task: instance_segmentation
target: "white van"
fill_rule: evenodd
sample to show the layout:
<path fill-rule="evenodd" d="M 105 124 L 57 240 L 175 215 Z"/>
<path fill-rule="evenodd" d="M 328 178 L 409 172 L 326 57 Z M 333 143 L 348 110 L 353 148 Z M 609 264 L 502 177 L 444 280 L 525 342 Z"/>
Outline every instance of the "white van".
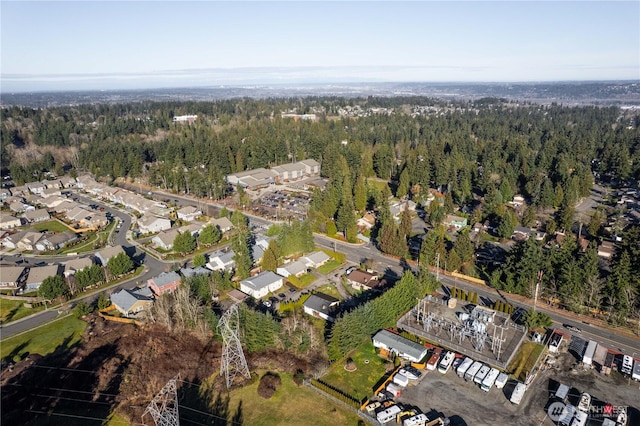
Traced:
<path fill-rule="evenodd" d="M 504 387 L 508 381 L 508 375 L 505 373 L 500 373 L 497 378 L 495 384 L 496 388 L 500 389 L 504 388 Z"/>

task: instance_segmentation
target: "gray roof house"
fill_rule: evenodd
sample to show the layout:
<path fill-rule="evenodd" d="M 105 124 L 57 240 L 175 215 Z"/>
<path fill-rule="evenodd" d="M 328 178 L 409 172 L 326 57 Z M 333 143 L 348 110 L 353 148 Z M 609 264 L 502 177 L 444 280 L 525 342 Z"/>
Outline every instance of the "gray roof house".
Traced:
<path fill-rule="evenodd" d="M 50 216 L 46 209 L 38 209 L 36 210 L 27 211 L 24 213 L 24 217 L 28 222 L 33 223 L 39 222 L 46 221 L 50 219 Z"/>
<path fill-rule="evenodd" d="M 125 316 L 130 317 L 135 315 L 149 308 L 153 305 L 153 298 L 145 294 L 145 292 L 138 289 L 131 290 L 124 289 L 111 295 L 110 299 L 115 308 Z"/>
<path fill-rule="evenodd" d="M 169 219 L 156 217 L 151 215 L 144 215 L 138 222 L 138 226 L 141 233 L 156 233 L 162 231 L 169 230 L 171 227 L 171 222 Z"/>
<path fill-rule="evenodd" d="M 89 267 L 93 265 L 92 259 L 88 257 L 83 258 L 79 258 L 71 260 L 65 263 L 65 268 L 63 273 L 65 277 L 68 277 L 75 274 L 76 272 L 84 269 Z"/>
<path fill-rule="evenodd" d="M 235 266 L 235 260 L 234 262 L 235 252 L 232 250 L 225 252 L 220 252 L 212 253 L 209 257 L 209 261 L 206 266 L 210 269 L 214 271 L 228 271 L 232 270 Z"/>
<path fill-rule="evenodd" d="M 292 262 L 283 265 L 277 268 L 276 272 L 281 275 L 285 277 L 293 276 L 297 277 L 302 275 L 307 272 L 307 268 L 306 263 L 304 259 L 299 259 Z"/>
<path fill-rule="evenodd" d="M 323 293 L 314 293 L 304 303 L 304 312 L 312 316 L 324 319 L 332 322 L 336 320 L 333 315 L 339 303 L 338 299 Z"/>
<path fill-rule="evenodd" d="M 119 245 L 115 246 L 109 247 L 95 254 L 96 258 L 101 265 L 106 266 L 109 260 L 113 257 L 121 253 L 125 253 L 123 247 Z"/>
<path fill-rule="evenodd" d="M 245 293 L 250 295 L 257 299 L 259 299 L 265 296 L 270 292 L 274 292 L 283 286 L 283 277 L 271 271 L 265 271 L 253 277 L 248 278 L 240 282 L 240 290 Z"/>
<path fill-rule="evenodd" d="M 213 219 L 209 221 L 209 224 L 212 224 L 220 229 L 221 232 L 226 232 L 232 229 L 233 225 L 229 218 L 225 217 L 220 217 L 222 218 Z"/>
<path fill-rule="evenodd" d="M 211 271 L 205 268 L 200 266 L 201 267 L 189 268 L 182 268 L 180 271 L 181 275 L 186 278 L 199 275 L 208 275 L 212 272 Z"/>
<path fill-rule="evenodd" d="M 24 267 L 10 266 L 4 266 L 0 268 L 0 289 L 5 289 L 16 290 L 21 287 L 24 280 L 26 276 Z"/>
<path fill-rule="evenodd" d="M 373 336 L 373 343 L 376 348 L 382 348 L 392 353 L 395 353 L 404 358 L 412 362 L 418 362 L 426 356 L 428 349 L 424 346 L 407 339 L 397 334 L 395 334 L 387 330 L 381 330 Z"/>
<path fill-rule="evenodd" d="M 59 267 L 58 265 L 49 265 L 47 266 L 30 268 L 28 276 L 26 280 L 26 291 L 34 291 L 38 289 L 42 283 L 46 278 L 51 277 L 58 275 Z"/>
<path fill-rule="evenodd" d="M 178 219 L 184 220 L 190 222 L 195 220 L 202 215 L 202 211 L 193 206 L 185 206 L 177 211 L 177 215 Z"/>
<path fill-rule="evenodd" d="M 306 265 L 309 267 L 316 268 L 323 265 L 329 261 L 332 258 L 324 252 L 320 251 L 316 251 L 305 255 L 302 259 L 306 260 Z"/>
<path fill-rule="evenodd" d="M 152 241 L 156 247 L 159 247 L 165 250 L 172 250 L 174 239 L 178 236 L 179 232 L 178 228 L 174 228 L 169 230 L 163 231 L 158 234 L 152 238 Z"/>

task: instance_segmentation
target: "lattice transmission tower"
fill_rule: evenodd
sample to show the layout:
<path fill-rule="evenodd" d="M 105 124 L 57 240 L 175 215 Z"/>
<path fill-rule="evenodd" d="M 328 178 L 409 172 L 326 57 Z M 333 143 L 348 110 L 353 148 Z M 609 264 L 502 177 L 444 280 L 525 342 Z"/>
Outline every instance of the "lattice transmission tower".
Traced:
<path fill-rule="evenodd" d="M 223 314 L 218 324 L 223 340 L 223 346 L 220 375 L 225 374 L 227 388 L 230 388 L 236 378 L 242 376 L 248 379 L 252 378 L 243 352 L 239 337 L 239 322 L 238 307 L 235 303 Z"/>
<path fill-rule="evenodd" d="M 171 379 L 153 399 L 142 415 L 143 419 L 147 413 L 151 414 L 154 421 L 157 426 L 179 426 L 178 404 L 177 395 L 177 381 L 181 379 L 178 373 L 174 378 Z"/>

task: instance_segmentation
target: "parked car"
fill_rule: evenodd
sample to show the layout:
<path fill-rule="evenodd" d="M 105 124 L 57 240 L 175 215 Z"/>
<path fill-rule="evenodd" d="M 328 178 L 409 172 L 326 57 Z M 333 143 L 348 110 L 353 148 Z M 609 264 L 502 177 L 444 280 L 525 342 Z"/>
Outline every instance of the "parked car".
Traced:
<path fill-rule="evenodd" d="M 577 327 L 570 324 L 563 324 L 563 326 L 567 329 L 576 333 L 581 333 L 581 329 Z"/>

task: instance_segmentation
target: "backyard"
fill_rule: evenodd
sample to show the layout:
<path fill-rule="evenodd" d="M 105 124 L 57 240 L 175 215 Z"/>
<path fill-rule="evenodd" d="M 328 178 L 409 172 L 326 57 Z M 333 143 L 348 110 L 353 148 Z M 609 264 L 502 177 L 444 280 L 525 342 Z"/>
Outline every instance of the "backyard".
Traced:
<path fill-rule="evenodd" d="M 317 268 L 317 272 L 326 275 L 328 274 L 337 268 L 341 265 L 341 263 L 334 259 L 331 260 L 325 264 Z"/>
<path fill-rule="evenodd" d="M 54 219 L 43 222 L 37 223 L 31 225 L 31 227 L 41 232 L 46 232 L 44 231 L 58 233 L 70 230 L 67 226 L 55 219 Z"/>
<path fill-rule="evenodd" d="M 326 375 L 321 378 L 322 381 L 346 393 L 359 400 L 371 397 L 374 390 L 374 386 L 380 382 L 386 372 L 387 361 L 377 355 L 375 348 L 371 342 L 367 341 L 349 355 L 345 359 L 336 362 L 331 366 Z M 356 369 L 353 371 L 347 371 L 345 367 L 350 357 Z"/>
<path fill-rule="evenodd" d="M 533 342 L 527 342 L 522 344 L 521 348 L 514 358 L 509 366 L 508 371 L 517 379 L 524 382 L 528 373 L 532 371 L 539 356 L 545 348 L 544 346 Z"/>

